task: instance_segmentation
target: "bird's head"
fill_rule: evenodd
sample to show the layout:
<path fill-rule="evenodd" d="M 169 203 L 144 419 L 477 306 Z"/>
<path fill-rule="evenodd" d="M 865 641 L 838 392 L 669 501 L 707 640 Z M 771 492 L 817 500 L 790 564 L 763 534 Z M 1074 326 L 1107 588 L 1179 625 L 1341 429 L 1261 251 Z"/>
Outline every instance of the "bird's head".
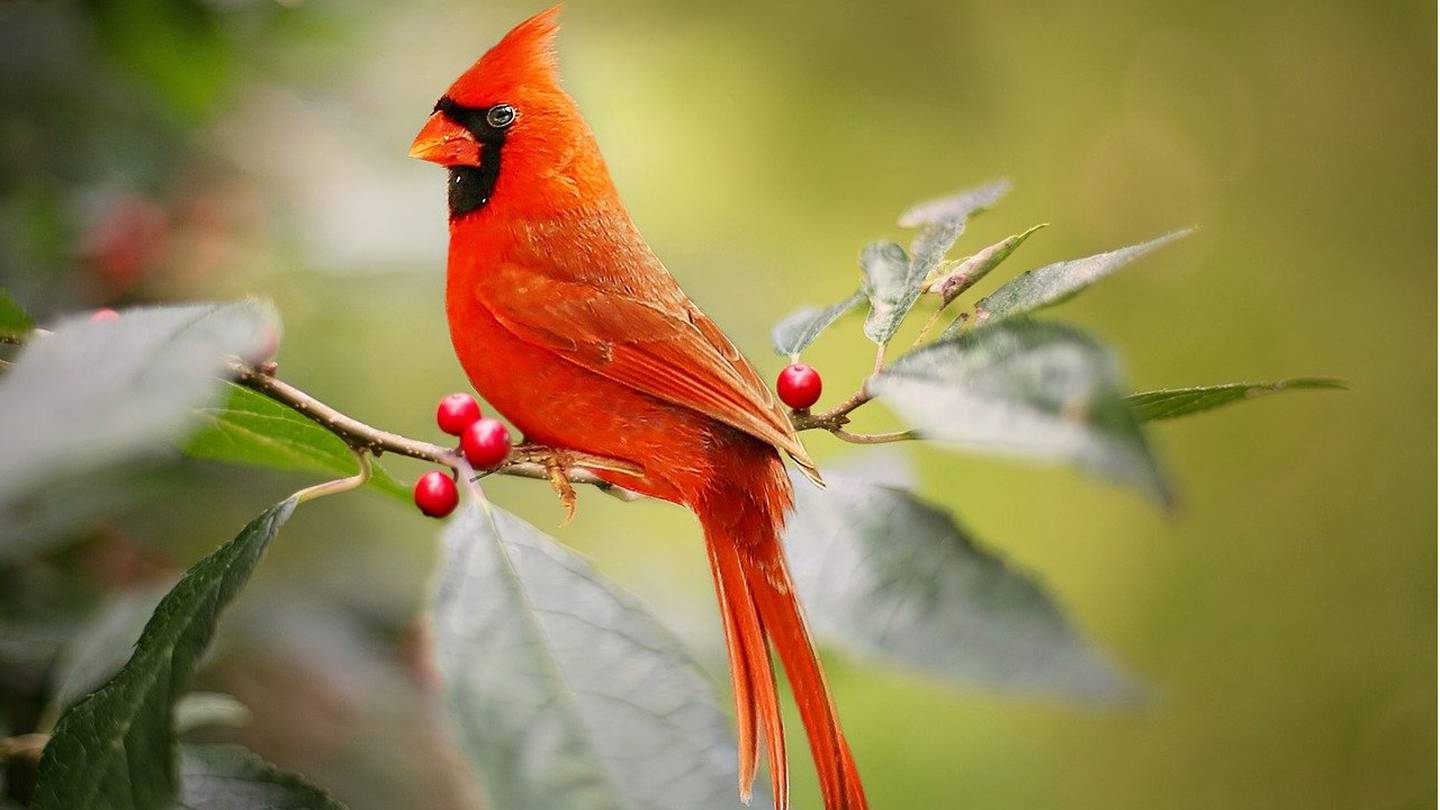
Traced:
<path fill-rule="evenodd" d="M 552 44 L 561 7 L 555 6 L 520 23 L 467 70 L 446 91 L 410 147 L 410 155 L 449 168 L 451 218 L 479 209 L 502 193 L 511 198 L 534 199 L 553 205 L 555 194 L 574 196 L 589 178 L 608 182 L 594 139 L 570 96 L 560 87 Z M 526 181 L 516 185 L 511 178 Z"/>

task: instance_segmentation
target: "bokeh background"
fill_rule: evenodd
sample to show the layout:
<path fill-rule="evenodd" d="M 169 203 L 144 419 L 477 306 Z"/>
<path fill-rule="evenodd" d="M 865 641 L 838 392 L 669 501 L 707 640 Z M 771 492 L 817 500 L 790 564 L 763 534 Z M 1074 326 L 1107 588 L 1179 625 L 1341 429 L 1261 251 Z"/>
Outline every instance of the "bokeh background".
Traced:
<path fill-rule="evenodd" d="M 876 808 L 1413 808 L 1436 804 L 1436 240 L 1436 9 L 1424 2 L 734 2 L 715 4 L 572 0 L 565 11 L 560 60 L 638 223 L 677 277 L 769 376 L 783 364 L 768 349 L 768 326 L 796 305 L 840 299 L 856 285 L 855 254 L 912 202 L 1004 175 L 1017 190 L 973 225 L 964 244 L 977 247 L 1038 222 L 1052 222 L 1006 265 L 1018 269 L 1132 243 L 1185 224 L 1201 230 L 1055 311 L 1115 345 L 1137 388 L 1322 374 L 1347 379 L 1350 392 L 1284 396 L 1154 428 L 1154 437 L 1183 496 L 1179 513 L 1167 517 L 1133 495 L 1062 471 L 914 447 L 904 449 L 925 495 L 953 509 L 985 542 L 1043 578 L 1089 635 L 1153 689 L 1148 706 L 1106 708 L 945 684 L 832 656 L 832 682 Z M 465 386 L 443 325 L 444 173 L 405 157 L 410 139 L 450 79 L 535 6 L 513 3 L 214 0 L 0 3 L 0 282 L 42 317 L 100 305 L 265 295 L 285 317 L 282 374 L 354 416 L 432 439 L 436 397 Z M 354 808 L 465 807 L 469 792 L 437 730 L 422 612 L 437 528 L 404 507 L 357 495 L 323 501 L 297 515 L 226 624 L 202 685 L 241 697 L 254 718 L 230 736 L 329 788 Z M 97 523 L 70 547 L 4 576 L 6 640 L 0 647 L 0 707 L 12 732 L 32 723 L 50 654 L 109 594 L 162 580 L 199 557 L 302 478 L 179 461 L 164 475 L 165 499 Z M 722 673 L 721 643 L 695 525 L 680 509 L 583 495 L 579 521 L 555 532 L 640 596 Z M 868 370 L 871 350 L 848 321 L 807 353 L 839 395 Z M 547 529 L 561 516 L 544 487 L 502 480 L 490 495 Z M 807 441 L 822 463 L 856 463 L 856 451 L 820 436 Z M 797 806 L 815 807 L 813 779 L 800 767 Z"/>

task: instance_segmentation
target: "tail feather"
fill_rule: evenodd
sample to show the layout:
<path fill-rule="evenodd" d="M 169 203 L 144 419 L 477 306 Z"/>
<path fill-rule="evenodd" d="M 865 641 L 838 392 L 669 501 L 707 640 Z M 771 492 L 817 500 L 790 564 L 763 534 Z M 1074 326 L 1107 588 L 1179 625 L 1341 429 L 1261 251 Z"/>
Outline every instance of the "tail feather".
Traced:
<path fill-rule="evenodd" d="M 806 730 L 827 810 L 864 810 L 867 804 L 851 752 L 842 732 L 826 680 L 797 601 L 783 559 L 777 555 L 771 563 L 755 561 L 756 575 L 749 577 L 753 587 L 752 595 L 786 672 Z"/>
<path fill-rule="evenodd" d="M 762 640 L 757 648 L 753 632 L 747 631 L 749 626 L 759 626 L 748 598 L 737 587 L 736 567 L 733 560 L 712 544 L 709 549 L 711 568 L 724 627 L 727 650 L 731 668 L 737 720 L 739 761 L 739 790 L 742 799 L 748 806 L 757 765 L 757 713 L 764 715 L 766 733 L 772 740 L 780 723 L 778 700 L 775 694 L 773 671 Z M 772 748 L 772 771 L 777 766 Z M 758 649 L 765 654 L 758 656 L 754 653 Z M 746 617 L 743 623 L 736 614 Z"/>
<path fill-rule="evenodd" d="M 765 734 L 777 810 L 789 808 L 787 760 L 770 647 L 772 643 L 787 673 L 814 759 L 826 810 L 865 810 L 867 805 L 856 766 L 840 727 L 821 666 L 817 658 L 784 561 L 775 524 L 767 515 L 742 514 L 759 506 L 755 501 L 723 503 L 723 508 L 699 510 L 724 623 L 737 707 L 741 793 L 747 802 L 757 754 L 757 719 Z"/>
<path fill-rule="evenodd" d="M 763 626 L 749 592 L 745 573 L 733 545 L 726 543 L 709 543 L 713 571 L 717 580 L 717 591 L 720 595 L 722 618 L 734 628 L 727 628 L 732 681 L 737 703 L 737 724 L 740 728 L 739 756 L 741 796 L 748 803 L 755 772 L 757 740 L 755 734 L 757 716 L 763 725 L 777 810 L 788 807 L 788 768 L 778 690 Z M 733 632 L 735 643 L 731 646 L 729 637 Z"/>

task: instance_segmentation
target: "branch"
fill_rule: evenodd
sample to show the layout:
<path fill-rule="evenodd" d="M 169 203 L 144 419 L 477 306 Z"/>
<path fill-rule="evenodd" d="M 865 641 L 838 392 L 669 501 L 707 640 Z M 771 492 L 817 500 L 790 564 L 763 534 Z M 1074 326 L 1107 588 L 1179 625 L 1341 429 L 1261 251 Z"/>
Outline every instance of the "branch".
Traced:
<path fill-rule="evenodd" d="M 289 407 L 314 421 L 358 450 L 366 450 L 377 456 L 388 452 L 457 469 L 459 459 L 452 449 L 375 428 L 343 413 L 294 386 L 274 376 L 273 366 L 257 369 L 238 361 L 231 361 L 230 368 L 236 383 Z M 568 480 L 574 483 L 594 486 L 625 500 L 633 500 L 639 496 L 598 477 L 589 469 L 601 469 L 640 474 L 640 468 L 626 462 L 565 450 L 565 458 L 571 465 L 564 471 Z M 513 449 L 506 462 L 491 472 L 497 474 L 549 481 L 550 477 L 544 462 L 545 451 L 529 445 Z"/>

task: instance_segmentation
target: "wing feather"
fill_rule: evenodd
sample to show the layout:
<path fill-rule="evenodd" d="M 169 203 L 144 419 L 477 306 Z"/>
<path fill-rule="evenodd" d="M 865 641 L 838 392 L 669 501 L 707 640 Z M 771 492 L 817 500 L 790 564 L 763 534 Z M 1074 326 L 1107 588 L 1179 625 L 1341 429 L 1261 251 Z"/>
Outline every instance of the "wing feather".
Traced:
<path fill-rule="evenodd" d="M 794 431 L 788 416 L 752 367 L 717 326 L 681 294 L 645 300 L 615 289 L 602 289 L 586 282 L 556 279 L 507 263 L 482 274 L 476 292 L 498 322 L 520 339 L 546 349 L 589 370 L 663 400 L 701 412 L 787 452 L 812 479 L 819 480 L 813 464 Z"/>

